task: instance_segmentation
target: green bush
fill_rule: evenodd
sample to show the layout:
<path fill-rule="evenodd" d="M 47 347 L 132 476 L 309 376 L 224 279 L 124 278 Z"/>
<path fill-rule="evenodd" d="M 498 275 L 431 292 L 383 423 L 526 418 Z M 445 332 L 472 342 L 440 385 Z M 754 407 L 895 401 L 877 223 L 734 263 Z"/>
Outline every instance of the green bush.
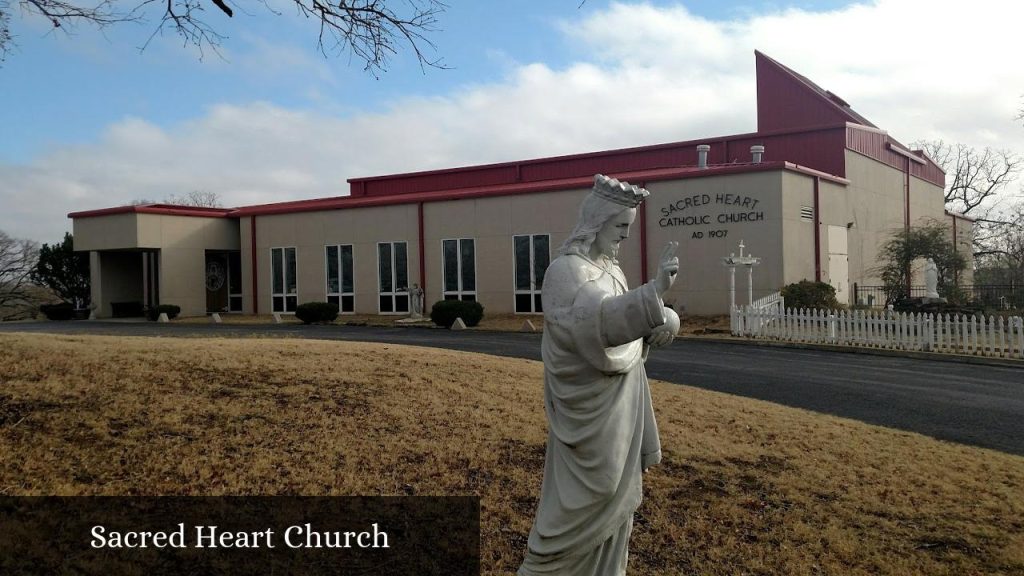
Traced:
<path fill-rule="evenodd" d="M 48 320 L 63 321 L 69 320 L 73 318 L 75 312 L 73 304 L 65 302 L 54 304 L 45 304 L 40 306 L 40 312 L 42 312 Z"/>
<path fill-rule="evenodd" d="M 473 301 L 449 300 L 442 300 L 433 304 L 430 315 L 431 320 L 437 325 L 450 328 L 457 318 L 462 318 L 463 322 L 469 327 L 478 325 L 484 314 L 484 308 L 479 302 Z"/>
<path fill-rule="evenodd" d="M 828 283 L 805 280 L 782 287 L 781 294 L 785 300 L 785 307 L 790 308 L 835 309 L 840 307 L 836 297 L 835 288 Z"/>
<path fill-rule="evenodd" d="M 339 308 L 337 304 L 326 302 L 307 302 L 296 307 L 295 316 L 305 324 L 318 323 L 326 323 L 333 322 L 337 317 L 339 312 Z"/>
<path fill-rule="evenodd" d="M 180 313 L 180 306 L 175 305 L 162 304 L 151 308 L 147 312 L 148 319 L 152 321 L 156 321 L 161 313 L 166 313 L 169 320 L 170 319 L 175 319 Z"/>

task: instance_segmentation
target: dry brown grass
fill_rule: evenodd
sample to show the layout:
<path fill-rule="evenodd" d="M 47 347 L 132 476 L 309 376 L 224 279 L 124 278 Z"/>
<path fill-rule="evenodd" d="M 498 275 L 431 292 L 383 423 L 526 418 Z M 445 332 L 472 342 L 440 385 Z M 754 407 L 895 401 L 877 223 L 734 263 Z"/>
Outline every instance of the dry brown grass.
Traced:
<path fill-rule="evenodd" d="M 530 361 L 393 345 L 295 340 L 127 338 L 0 334 L 0 492 L 10 495 L 255 494 L 478 494 L 482 500 L 482 559 L 486 574 L 510 573 L 521 560 L 539 489 L 546 431 L 541 400 L 541 365 Z M 653 383 L 653 392 L 666 453 L 664 463 L 645 476 L 645 502 L 639 511 L 631 546 L 631 574 L 1024 574 L 1024 458 L 936 441 L 926 437 L 687 387 Z"/>

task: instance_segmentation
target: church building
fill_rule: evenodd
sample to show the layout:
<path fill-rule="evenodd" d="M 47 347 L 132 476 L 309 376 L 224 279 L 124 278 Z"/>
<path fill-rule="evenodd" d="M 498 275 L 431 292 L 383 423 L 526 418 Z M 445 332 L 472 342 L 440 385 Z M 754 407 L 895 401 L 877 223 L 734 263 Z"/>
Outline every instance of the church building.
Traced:
<path fill-rule="evenodd" d="M 922 152 L 908 148 L 852 109 L 843 99 L 760 52 L 756 52 L 757 127 L 755 132 L 583 154 L 383 176 L 350 178 L 347 196 L 220 209 L 151 204 L 73 212 L 75 249 L 90 253 L 92 296 L 98 318 L 122 315 L 156 304 L 178 304 L 184 316 L 221 312 L 255 314 L 290 313 L 304 301 L 331 301 L 344 313 L 404 315 L 410 311 L 410 292 L 422 288 L 427 306 L 441 299 L 478 300 L 488 313 L 542 313 L 540 295 L 545 269 L 576 222 L 578 207 L 598 172 L 648 189 L 651 195 L 640 207 L 630 236 L 622 245 L 618 256 L 631 287 L 640 285 L 655 275 L 661 250 L 668 241 L 679 241 L 680 275 L 665 301 L 686 314 L 727 314 L 729 307 L 729 272 L 722 258 L 738 252 L 740 243 L 761 260 L 753 275 L 754 299 L 804 279 L 830 282 L 842 303 L 853 304 L 853 285 L 879 285 L 877 251 L 893 232 L 928 220 L 947 224 L 959 249 L 970 238 L 971 219 L 944 211 L 944 172 Z M 738 291 L 746 301 L 745 275 Z"/>

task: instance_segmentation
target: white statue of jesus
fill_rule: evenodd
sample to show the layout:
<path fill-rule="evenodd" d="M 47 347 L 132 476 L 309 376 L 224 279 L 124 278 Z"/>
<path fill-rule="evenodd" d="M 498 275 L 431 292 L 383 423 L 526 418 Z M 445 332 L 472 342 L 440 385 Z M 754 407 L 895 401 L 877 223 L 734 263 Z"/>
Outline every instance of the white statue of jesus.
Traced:
<path fill-rule="evenodd" d="M 625 574 L 628 542 L 634 514 L 642 499 L 641 472 L 660 461 L 661 449 L 644 364 L 649 348 L 667 345 L 673 340 L 678 324 L 676 314 L 663 306 L 662 296 L 673 285 L 679 265 L 674 241 L 663 250 L 656 280 L 630 291 L 616 258 L 621 241 L 626 238 L 636 215 L 636 208 L 649 193 L 644 189 L 597 174 L 593 190 L 582 202 L 577 226 L 547 270 L 542 289 L 545 328 L 542 342 L 546 410 L 549 426 L 543 483 L 535 521 L 529 536 L 526 556 L 518 575 L 607 576 Z M 665 327 L 667 318 L 674 321 L 671 329 Z"/>
<path fill-rule="evenodd" d="M 926 290 L 926 298 L 939 298 L 939 295 L 937 291 L 938 275 L 938 271 L 937 266 L 932 258 L 928 258 L 925 264 L 924 271 Z"/>

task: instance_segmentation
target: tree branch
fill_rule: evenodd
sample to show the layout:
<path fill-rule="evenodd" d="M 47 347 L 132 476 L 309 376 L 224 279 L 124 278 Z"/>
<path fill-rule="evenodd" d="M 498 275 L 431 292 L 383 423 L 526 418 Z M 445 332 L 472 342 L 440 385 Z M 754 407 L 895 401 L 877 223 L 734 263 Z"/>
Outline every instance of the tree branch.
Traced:
<path fill-rule="evenodd" d="M 442 0 L 293 0 L 298 14 L 319 20 L 318 49 L 325 55 L 347 53 L 363 62 L 365 70 L 376 76 L 387 69 L 391 59 L 402 49 L 411 51 L 424 72 L 427 68 L 446 68 L 441 59 L 428 56 L 437 48 L 427 35 L 438 30 L 439 17 L 448 7 Z M 114 0 L 103 0 L 93 8 L 76 5 L 76 0 L 15 0 L 25 11 L 43 16 L 58 30 L 80 22 L 93 24 L 101 28 L 119 22 L 143 20 L 147 12 L 158 11 L 157 25 L 139 50 L 145 50 L 157 35 L 169 30 L 178 35 L 186 46 L 191 45 L 199 49 L 201 59 L 207 47 L 218 53 L 222 42 L 227 38 L 206 20 L 203 0 L 139 0 L 129 12 L 123 13 L 114 9 Z M 7 53 L 12 40 L 9 30 L 9 0 L 0 0 L 0 63 Z M 229 5 L 230 0 L 208 0 L 222 13 L 232 18 L 234 10 Z M 276 15 L 280 14 L 263 1 L 265 8 Z"/>

